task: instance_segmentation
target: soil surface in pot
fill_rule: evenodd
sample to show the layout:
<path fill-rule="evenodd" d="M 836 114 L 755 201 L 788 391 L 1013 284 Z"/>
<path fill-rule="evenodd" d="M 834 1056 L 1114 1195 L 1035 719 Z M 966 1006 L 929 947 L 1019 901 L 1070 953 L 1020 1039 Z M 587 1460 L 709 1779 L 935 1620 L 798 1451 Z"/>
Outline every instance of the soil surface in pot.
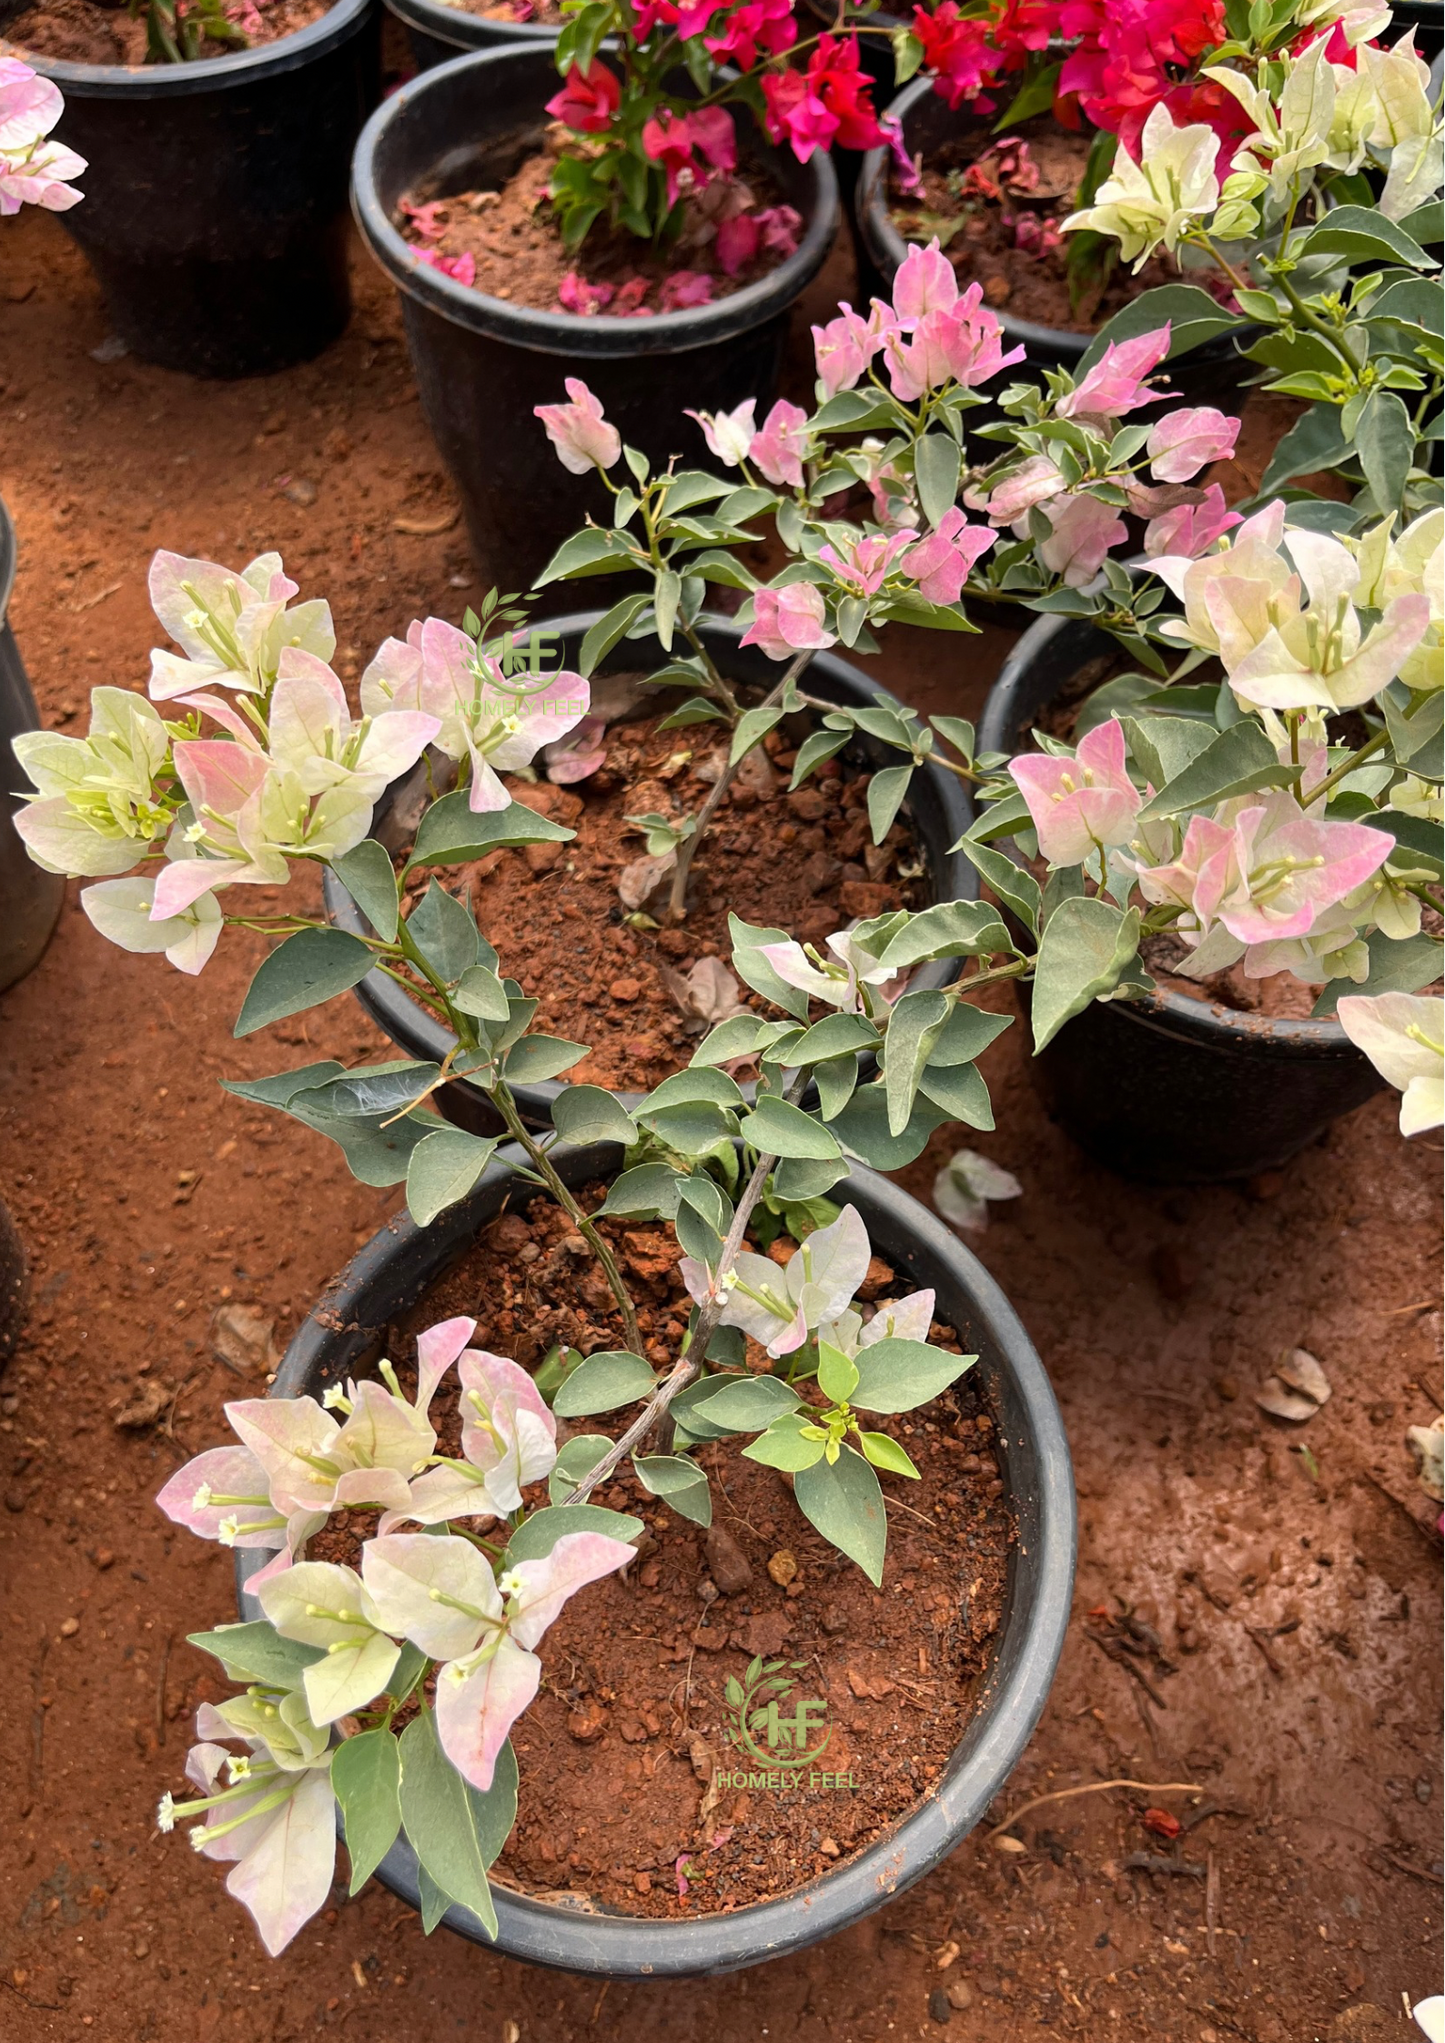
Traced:
<path fill-rule="evenodd" d="M 4 22 L 3 38 L 24 52 L 59 60 L 97 65 L 139 67 L 148 63 L 145 18 L 133 16 L 124 5 L 104 5 L 98 0 L 39 0 Z M 327 14 L 331 0 L 260 0 L 251 23 L 245 28 L 246 46 L 258 46 L 284 40 Z M 205 59 L 234 54 L 244 45 L 206 39 L 200 52 Z"/>
<path fill-rule="evenodd" d="M 539 310 L 641 317 L 717 302 L 764 278 L 793 252 L 802 223 L 760 166 L 744 164 L 746 179 L 719 180 L 688 211 L 681 235 L 663 255 L 628 231 L 598 222 L 579 251 L 565 248 L 546 195 L 557 157 L 575 148 L 576 138 L 559 122 L 549 127 L 546 147 L 525 160 L 501 187 L 433 196 L 423 187 L 401 199 L 396 226 L 412 247 L 425 252 L 458 281 L 487 295 Z M 719 258 L 711 196 L 724 197 L 736 210 L 767 215 L 754 255 L 729 274 Z"/>
<path fill-rule="evenodd" d="M 557 0 L 447 0 L 460 11 L 502 24 L 526 25 L 560 29 L 565 19 Z"/>
<path fill-rule="evenodd" d="M 922 2043 L 1096 2043 L 1293 2043 L 1406 2037 L 1400 2000 L 1438 1990 L 1440 1903 L 1440 1510 L 1418 1489 L 1403 1434 L 1439 1413 L 1440 1136 L 1399 1139 L 1397 1094 L 1381 1093 L 1253 1187 L 1142 1188 L 1095 1167 L 1045 1118 L 1017 1022 L 984 1055 L 998 1128 L 943 1127 L 903 1182 L 925 1201 L 942 1162 L 964 1143 L 1015 1174 L 1024 1188 L 971 1243 L 1021 1311 L 1063 1406 L 1080 1498 L 1080 1567 L 1068 1640 L 1050 1701 L 995 1815 L 1066 1787 L 1090 1792 L 1026 1812 L 1007 1855 L 978 1830 L 921 1882 L 836 1939 L 729 1979 L 604 1982 L 532 1968 L 438 1932 L 374 1883 L 349 1899 L 343 1860 L 327 1907 L 278 1961 L 268 1958 L 216 1867 L 153 1831 L 157 1798 L 180 1787 L 195 1707 L 225 1687 L 186 1634 L 235 1616 L 232 1555 L 177 1531 L 151 1500 L 184 1459 L 227 1438 L 224 1401 L 263 1393 L 270 1360 L 219 1360 L 220 1312 L 250 1307 L 280 1352 L 330 1279 L 404 1200 L 355 1182 L 332 1144 L 219 1088 L 333 1054 L 349 1064 L 396 1054 L 350 997 L 237 1042 L 231 1029 L 264 939 L 232 930 L 197 980 L 103 943 L 71 890 L 55 939 L 34 973 L 0 997 L 0 1041 L 9 1077 L 0 1120 L 0 1179 L 32 1261 L 30 1326 L 0 1386 L 0 1522 L 12 1735 L 0 1743 L 0 2030 L 8 2043 L 500 2043 L 512 2023 L 529 2043 Z M 275 545 L 306 593 L 329 596 L 351 685 L 381 640 L 412 616 L 457 615 L 485 594 L 416 403 L 394 288 L 356 245 L 352 326 L 318 361 L 269 377 L 216 385 L 114 355 L 98 283 L 59 219 L 29 207 L 4 224 L 8 500 L 22 558 L 11 614 L 47 727 L 84 731 L 87 676 L 143 689 L 156 633 L 144 579 L 155 546 L 236 563 Z M 1011 641 L 896 629 L 867 670 L 921 712 L 977 717 Z M 1316 1418 L 1291 1426 L 1253 1404 L 1261 1377 L 1296 1344 L 1317 1355 L 1336 1389 Z M 846 237 L 795 310 L 786 396 L 812 402 L 809 330 L 853 292 Z M 1253 395 L 1231 496 L 1249 495 L 1297 406 Z M 1100 1788 L 1113 1778 L 1201 1784 L 1199 1799 Z M 1158 1636 L 1168 1672 L 1113 1620 L 1123 1605 Z M 1144 1821 L 1153 1806 L 1184 1820 L 1172 1845 Z M 303 879 L 287 905 L 320 904 Z"/>
<path fill-rule="evenodd" d="M 782 725 L 743 763 L 714 814 L 690 870 L 688 920 L 677 927 L 628 926 L 643 899 L 657 922 L 665 920 L 668 882 L 643 895 L 645 844 L 627 817 L 649 812 L 680 817 L 700 811 L 724 756 L 716 725 L 662 731 L 654 718 L 609 728 L 605 767 L 570 788 L 506 777 L 514 798 L 578 832 L 572 842 L 495 851 L 471 865 L 419 869 L 407 882 L 408 901 L 424 892 L 433 873 L 447 889 L 470 901 L 482 932 L 499 952 L 502 968 L 541 1002 L 536 1027 L 588 1047 L 590 1054 L 567 1074 L 569 1081 L 642 1092 L 685 1064 L 708 1026 L 760 998 L 719 972 L 731 955 L 728 912 L 817 944 L 855 918 L 926 904 L 928 891 L 912 830 L 901 817 L 874 847 L 865 804 L 870 776 L 844 755 L 790 794 L 785 792 L 795 754 Z"/>
<path fill-rule="evenodd" d="M 615 1912 L 689 1918 L 771 1897 L 814 1878 L 878 1838 L 936 1782 L 967 1725 L 1001 1619 L 1011 1522 L 994 1456 L 992 1421 L 967 1372 L 943 1397 L 919 1411 L 875 1421 L 903 1443 L 923 1479 L 885 1478 L 890 1507 L 888 1554 L 881 1592 L 802 1518 L 786 1478 L 741 1456 L 742 1439 L 699 1449 L 713 1489 L 714 1526 L 703 1531 L 647 1494 L 628 1469 L 593 1499 L 646 1520 L 637 1565 L 576 1597 L 546 1635 L 542 1693 L 513 1733 L 521 1777 L 518 1822 L 495 1876 L 530 1893 L 559 1893 Z M 414 1370 L 414 1334 L 457 1313 L 478 1318 L 475 1343 L 535 1366 L 553 1343 L 612 1349 L 626 1342 L 601 1271 L 559 1207 L 539 1198 L 493 1222 L 470 1253 L 391 1334 L 391 1354 L 403 1376 Z M 724 1690 L 757 1656 L 788 1671 L 828 1712 L 808 1741 L 819 1757 L 790 1783 L 745 1784 L 768 1765 L 737 1746 Z M 671 1362 L 689 1311 L 671 1228 L 603 1222 L 639 1308 L 639 1323 L 656 1360 Z M 352 1564 L 374 1518 L 355 1512 L 349 1529 L 316 1542 L 316 1555 Z M 861 1295 L 877 1303 L 910 1289 L 876 1258 Z M 619 1433 L 635 1411 L 559 1424 L 559 1435 Z M 438 1398 L 441 1453 L 461 1452 L 454 1396 Z M 958 1352 L 954 1329 L 935 1322 L 931 1337 Z M 782 1262 L 796 1246 L 782 1235 L 769 1251 Z M 589 1211 L 606 1195 L 600 1183 L 580 1198 Z M 532 1509 L 548 1502 L 544 1483 L 526 1494 Z M 750 1342 L 750 1366 L 767 1368 L 766 1354 Z"/>
<path fill-rule="evenodd" d="M 1180 280 L 1176 265 L 1156 256 L 1136 276 L 1118 262 L 1088 268 L 1072 281 L 1067 268 L 1072 238 L 1060 234 L 1061 223 L 1074 211 L 1093 138 L 1063 130 L 1048 116 L 1040 116 L 1000 139 L 981 123 L 927 157 L 921 167 L 923 194 L 910 197 L 900 190 L 896 168 L 890 172 L 890 219 L 905 241 L 926 244 L 936 235 L 962 283 L 980 282 L 985 302 L 1013 317 L 1060 330 L 1089 334 L 1143 291 Z M 1209 288 L 1210 273 L 1202 270 L 1189 279 Z"/>

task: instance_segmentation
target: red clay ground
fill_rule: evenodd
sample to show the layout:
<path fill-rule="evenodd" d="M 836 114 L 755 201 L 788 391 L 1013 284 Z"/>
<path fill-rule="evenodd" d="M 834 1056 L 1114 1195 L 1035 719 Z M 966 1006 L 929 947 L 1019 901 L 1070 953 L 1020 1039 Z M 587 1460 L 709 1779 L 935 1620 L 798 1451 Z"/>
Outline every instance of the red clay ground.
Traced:
<path fill-rule="evenodd" d="M 1031 1330 L 1059 1390 L 1077 1459 L 1082 1547 L 1074 1625 L 1048 1711 L 997 1813 L 1048 1790 L 1114 1777 L 1200 1783 L 1210 1811 L 1182 1841 L 1182 1859 L 1214 1879 L 1127 1869 L 1133 1855 L 1168 1851 L 1119 1793 L 1054 1804 L 1023 1821 L 1024 1852 L 1006 1856 L 971 1839 L 934 1876 L 834 1945 L 723 1982 L 611 1987 L 525 1969 L 437 1934 L 375 1887 L 319 1920 L 271 1964 L 213 1869 L 152 1829 L 156 1797 L 177 1784 L 202 1663 L 182 1635 L 230 1613 L 229 1560 L 168 1529 L 148 1501 L 180 1457 L 221 1437 L 220 1405 L 243 1381 L 209 1356 L 209 1317 L 224 1300 L 264 1306 L 284 1341 L 326 1280 L 399 1201 L 355 1186 L 325 1144 L 220 1093 L 218 1076 L 274 1070 L 307 1044 L 347 1059 L 380 1048 L 350 1001 L 337 1001 L 280 1044 L 230 1039 L 251 957 L 235 939 L 198 983 L 104 946 L 71 903 L 43 965 L 0 1003 L 0 1181 L 35 1259 L 32 1331 L 0 1391 L 0 1622 L 8 1677 L 0 1776 L 0 2035 L 9 2043 L 277 2043 L 335 2033 L 354 2043 L 559 2043 L 620 2035 L 638 2043 L 880 2043 L 942 2032 L 971 2043 L 1072 2035 L 1114 2043 L 1286 2043 L 1415 2035 L 1401 2008 L 1440 1982 L 1439 1547 L 1402 1447 L 1403 1429 L 1436 1413 L 1439 1137 L 1401 1143 L 1388 1096 L 1353 1114 L 1272 1185 L 1159 1195 L 1095 1171 L 1041 1115 L 1016 1030 L 991 1053 L 999 1131 L 970 1141 L 1019 1175 L 1024 1191 L 979 1244 Z M 418 413 L 391 296 L 359 265 L 360 304 L 349 335 L 316 365 L 230 388 L 91 356 L 108 332 L 97 292 L 53 219 L 5 223 L 3 488 L 22 535 L 14 618 L 48 722 L 73 729 L 93 682 L 142 686 L 152 634 L 143 569 L 157 544 L 239 561 L 270 544 L 334 607 L 352 674 L 379 638 L 432 607 L 453 616 L 478 592 L 459 530 L 401 534 L 395 521 L 437 525 L 453 503 Z M 976 713 L 1007 640 L 896 640 L 880 671 L 921 707 Z M 1302 1433 L 1263 1417 L 1250 1395 L 1281 1349 L 1301 1343 L 1321 1358 L 1335 1396 Z M 1136 1659 L 1158 1700 L 1096 1641 L 1119 1598 L 1158 1631 L 1174 1673 Z M 167 1390 L 150 1424 L 115 1424 L 158 1381 Z M 925 1193 L 934 1157 L 906 1175 Z"/>

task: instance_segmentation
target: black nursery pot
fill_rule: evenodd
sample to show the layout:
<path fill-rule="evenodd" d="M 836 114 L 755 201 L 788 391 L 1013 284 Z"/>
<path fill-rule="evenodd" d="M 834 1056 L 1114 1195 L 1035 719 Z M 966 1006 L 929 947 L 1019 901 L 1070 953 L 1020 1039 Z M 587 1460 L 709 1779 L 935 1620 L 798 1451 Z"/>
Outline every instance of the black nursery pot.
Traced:
<path fill-rule="evenodd" d="M 357 221 L 373 254 L 400 291 L 407 337 L 424 413 L 461 496 L 474 555 L 485 577 L 511 587 L 526 583 L 589 513 L 608 522 L 610 500 L 595 475 L 574 476 L 561 467 L 533 407 L 565 399 L 565 378 L 580 377 L 594 390 L 622 438 L 660 466 L 682 449 L 702 455 L 701 435 L 684 410 L 726 410 L 755 395 L 761 420 L 776 393 L 790 307 L 824 261 L 835 229 L 836 183 L 825 156 L 802 165 L 739 128 L 750 155 L 765 163 L 806 224 L 799 249 L 768 276 L 716 304 L 642 318 L 582 317 L 513 304 L 469 288 L 422 263 L 393 223 L 400 198 L 415 190 L 434 196 L 502 184 L 539 145 L 547 122 L 545 103 L 560 87 L 550 47 L 476 52 L 421 74 L 384 102 L 362 132 L 354 162 L 352 196 Z"/>
<path fill-rule="evenodd" d="M 859 1166 L 829 1196 L 858 1209 L 874 1247 L 909 1285 L 936 1287 L 939 1316 L 956 1327 L 963 1348 L 980 1356 L 973 1374 L 996 1422 L 1001 1474 L 1017 1532 L 1009 1553 L 1003 1625 L 970 1724 L 939 1783 L 891 1830 L 849 1863 L 777 1899 L 685 1923 L 559 1906 L 494 1885 L 499 1934 L 491 1947 L 521 1961 L 604 1978 L 649 1978 L 721 1974 L 800 1950 L 860 1921 L 935 1867 L 977 1824 L 1019 1760 L 1046 1701 L 1067 1629 L 1075 1560 L 1075 1507 L 1070 1455 L 1058 1406 L 1044 1368 L 1006 1297 L 981 1264 L 936 1217 L 886 1179 Z M 328 1386 L 365 1373 L 386 1350 L 387 1329 L 471 1246 L 480 1230 L 520 1188 L 512 1168 L 522 1153 L 512 1147 L 498 1153 L 469 1199 L 425 1228 L 397 1217 L 365 1247 L 312 1311 L 287 1350 L 270 1395 L 320 1397 Z M 565 1183 L 574 1188 L 620 1169 L 621 1146 L 599 1144 L 552 1152 Z M 417 1860 L 403 1837 L 382 1860 L 377 1876 L 389 1890 L 419 1908 Z M 446 1925 L 475 1942 L 488 1942 L 470 1915 L 452 1910 Z M 238 1591 L 267 1557 L 237 1553 Z"/>
<path fill-rule="evenodd" d="M 532 22 L 489 19 L 445 0 L 384 0 L 388 11 L 404 25 L 418 71 L 427 71 L 459 55 L 482 50 L 552 48 L 560 29 Z"/>
<path fill-rule="evenodd" d="M 1097 1161 L 1129 1178 L 1160 1184 L 1210 1183 L 1248 1177 L 1283 1165 L 1334 1121 L 1380 1091 L 1383 1082 L 1335 1019 L 1270 1019 L 1160 989 L 1148 997 L 1092 1004 L 1065 1026 L 1030 1067 L 1052 1118 Z M 1043 617 L 1021 637 L 988 697 L 978 734 L 979 750 L 1024 751 L 1037 716 L 1089 663 L 1116 649 L 1106 635 L 1079 620 Z"/>
<path fill-rule="evenodd" d="M 0 767 L 0 905 L 0 992 L 23 977 L 40 959 L 57 922 L 64 899 L 65 879 L 34 864 L 12 820 L 23 805 L 14 791 L 28 782 L 11 749 L 14 738 L 41 727 L 23 660 L 6 614 L 16 568 L 16 538 L 8 512 L 0 501 Z M 4 1278 L 0 1274 L 0 1320 L 3 1316 Z M 0 1229 L 0 1271 L 3 1267 L 3 1233 Z M 0 1333 L 0 1356 L 3 1360 L 3 1337 Z"/>
<path fill-rule="evenodd" d="M 892 223 L 889 196 L 890 150 L 880 148 L 865 155 L 855 197 L 860 243 L 860 297 L 890 295 L 894 277 L 910 246 Z M 1229 337 L 1221 336 L 1168 363 L 1167 371 L 1173 402 L 1231 408 L 1238 404 L 1251 366 L 1237 354 Z M 900 120 L 908 154 L 928 157 L 971 129 L 989 127 L 988 117 L 950 109 L 945 99 L 934 92 L 931 77 L 910 82 L 887 110 Z M 996 310 L 1007 348 L 1023 345 L 1027 358 L 997 380 L 1000 387 L 1030 373 L 1041 382 L 1043 370 L 1058 369 L 1077 377 L 1081 359 L 1093 342 L 1093 335 L 1048 326 L 1014 316 L 1004 307 Z"/>
<path fill-rule="evenodd" d="M 195 62 L 133 68 L 74 63 L 25 52 L 28 63 L 62 89 L 66 103 L 58 137 L 87 159 L 82 201 L 60 217 L 97 272 L 115 331 L 140 358 L 193 375 L 230 378 L 271 373 L 312 358 L 339 336 L 348 321 L 346 183 L 351 147 L 379 90 L 379 19 L 374 0 L 338 0 L 323 17 L 281 41 Z"/>
<path fill-rule="evenodd" d="M 930 763 L 916 773 L 901 813 L 916 829 L 933 901 L 978 898 L 977 873 L 969 861 L 952 850 L 971 822 L 972 806 L 958 778 Z M 355 988 L 358 1000 L 379 1029 L 409 1058 L 441 1063 L 455 1047 L 455 1036 L 392 978 L 374 970 Z M 807 670 L 808 692 L 851 706 L 894 705 L 894 698 L 857 667 L 824 651 L 815 655 Z M 709 648 L 733 682 L 772 688 L 780 669 L 756 647 L 741 647 L 738 627 L 723 619 L 703 619 L 699 628 Z M 442 1112 L 455 1124 L 483 1136 L 504 1132 L 500 1119 L 483 1093 L 462 1081 L 448 1081 L 433 1098 Z M 565 1081 L 551 1080 L 512 1088 L 524 1124 L 538 1130 L 551 1127 L 552 1106 Z M 665 656 L 655 638 L 625 639 L 600 664 L 594 677 L 661 664 Z M 323 880 L 325 910 L 334 925 L 357 935 L 371 930 L 347 892 L 328 868 Z M 585 631 L 604 614 L 599 610 L 537 623 L 561 643 L 563 667 L 577 658 Z M 910 985 L 920 988 L 947 985 L 958 972 L 958 961 L 937 961 L 917 966 Z M 878 741 L 862 735 L 857 754 L 873 767 L 898 758 Z M 378 803 L 373 828 L 385 824 L 394 788 Z M 617 1095 L 629 1109 L 641 1100 L 639 1092 Z"/>

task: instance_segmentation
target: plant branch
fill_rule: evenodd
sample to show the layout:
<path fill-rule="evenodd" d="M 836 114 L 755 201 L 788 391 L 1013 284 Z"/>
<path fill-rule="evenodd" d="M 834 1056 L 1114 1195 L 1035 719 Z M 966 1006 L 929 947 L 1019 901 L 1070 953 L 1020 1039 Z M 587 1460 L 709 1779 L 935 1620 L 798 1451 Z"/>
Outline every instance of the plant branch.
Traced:
<path fill-rule="evenodd" d="M 746 754 L 746 750 L 736 761 L 727 761 L 697 817 L 695 831 L 686 841 L 678 845 L 667 912 L 671 922 L 680 923 L 685 919 L 687 882 L 695 855 L 710 822 Z M 812 657 L 812 648 L 798 653 L 781 679 L 759 707 L 770 708 L 778 702 Z"/>
<path fill-rule="evenodd" d="M 740 1198 L 720 1254 L 709 1302 L 701 1307 L 685 1349 L 637 1417 L 566 1500 L 566 1504 L 581 1503 L 610 1476 L 632 1450 L 645 1441 L 669 1409 L 676 1396 L 699 1376 L 708 1344 L 720 1321 L 727 1300 L 718 1283 L 732 1268 L 767 1177 L 778 1161 L 776 1155 L 761 1154 Z M 785 1097 L 794 1104 L 807 1083 L 807 1071 L 799 1071 Z"/>
<path fill-rule="evenodd" d="M 1301 799 L 1299 805 L 1303 810 L 1326 796 L 1365 760 L 1384 747 L 1389 741 L 1389 729 L 1383 725 L 1361 747 L 1334 769 Z"/>

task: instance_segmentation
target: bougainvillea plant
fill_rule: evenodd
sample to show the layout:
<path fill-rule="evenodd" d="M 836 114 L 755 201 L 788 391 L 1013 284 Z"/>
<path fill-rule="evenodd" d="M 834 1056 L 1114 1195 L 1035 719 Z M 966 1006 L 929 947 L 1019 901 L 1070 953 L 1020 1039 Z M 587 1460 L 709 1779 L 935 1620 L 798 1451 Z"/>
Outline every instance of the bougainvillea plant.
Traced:
<path fill-rule="evenodd" d="M 558 157 L 550 193 L 566 245 L 575 249 L 599 219 L 670 248 L 686 230 L 689 250 L 709 249 L 711 263 L 734 275 L 764 250 L 790 254 L 803 223 L 793 208 L 763 205 L 739 170 L 739 141 L 732 108 L 749 108 L 770 141 L 788 145 L 801 163 L 831 146 L 864 151 L 886 140 L 871 101 L 871 82 L 860 63 L 857 32 L 799 37 L 792 0 L 640 0 L 577 0 L 557 40 L 555 61 L 565 83 L 546 110 L 573 131 L 574 142 Z"/>
<path fill-rule="evenodd" d="M 17 58 L 0 57 L 0 217 L 13 215 L 27 202 L 51 211 L 66 211 L 84 196 L 65 181 L 85 171 L 86 161 L 64 145 L 48 138 L 65 109 L 60 89 Z"/>

